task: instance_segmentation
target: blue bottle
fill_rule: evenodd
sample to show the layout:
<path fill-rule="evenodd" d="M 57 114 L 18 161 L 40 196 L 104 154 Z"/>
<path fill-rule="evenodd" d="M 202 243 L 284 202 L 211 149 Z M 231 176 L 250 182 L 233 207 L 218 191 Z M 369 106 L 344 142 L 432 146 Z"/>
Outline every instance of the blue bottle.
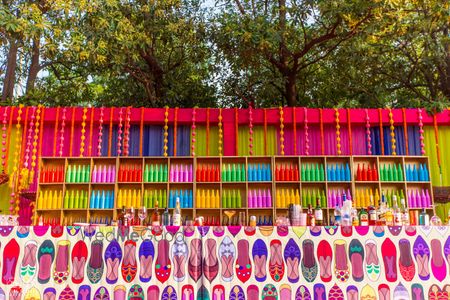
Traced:
<path fill-rule="evenodd" d="M 263 181 L 262 174 L 261 164 L 258 164 L 257 175 L 257 181 Z"/>
<path fill-rule="evenodd" d="M 330 176 L 331 177 L 331 181 L 335 181 L 337 180 L 336 175 L 337 171 L 336 173 L 336 167 L 337 166 L 333 165 Z"/>
<path fill-rule="evenodd" d="M 351 181 L 351 174 L 350 170 L 349 165 L 350 164 L 346 163 L 346 173 L 345 180 L 347 181 Z"/>
<path fill-rule="evenodd" d="M 420 164 L 419 167 L 419 175 L 418 177 L 419 181 L 424 181 L 424 172 L 422 164 Z"/>
<path fill-rule="evenodd" d="M 424 170 L 424 181 L 429 181 L 429 172 L 426 164 L 425 163 L 423 168 Z"/>
<path fill-rule="evenodd" d="M 340 168 L 341 172 L 341 176 L 340 176 L 341 178 L 340 179 L 341 181 L 345 181 L 346 180 L 344 164 L 341 164 Z"/>
<path fill-rule="evenodd" d="M 188 203 L 189 202 L 188 204 L 189 208 L 193 208 L 193 192 L 191 189 L 189 192 L 189 199 Z"/>
<path fill-rule="evenodd" d="M 89 206 L 89 208 L 93 209 L 95 204 L 95 192 L 94 190 L 91 194 Z"/>
<path fill-rule="evenodd" d="M 418 171 L 416 165 L 414 165 L 413 172 L 413 181 L 417 181 L 419 180 L 418 177 L 419 177 L 418 175 Z"/>
<path fill-rule="evenodd" d="M 406 165 L 405 171 L 406 177 L 406 181 L 410 181 L 410 169 L 409 165 Z"/>
<path fill-rule="evenodd" d="M 248 181 L 253 181 L 253 167 L 250 163 L 248 166 Z"/>
<path fill-rule="evenodd" d="M 266 181 L 272 181 L 271 177 L 271 173 L 270 164 L 267 164 L 266 171 Z"/>

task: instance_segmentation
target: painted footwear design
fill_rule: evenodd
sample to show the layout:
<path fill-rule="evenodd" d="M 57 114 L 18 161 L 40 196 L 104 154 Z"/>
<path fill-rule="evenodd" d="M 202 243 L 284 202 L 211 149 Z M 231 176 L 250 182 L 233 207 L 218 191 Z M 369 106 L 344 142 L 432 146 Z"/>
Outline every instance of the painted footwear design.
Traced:
<path fill-rule="evenodd" d="M 321 281 L 324 282 L 330 282 L 332 278 L 332 273 L 331 269 L 332 265 L 332 250 L 330 245 L 328 241 L 324 240 L 323 240 L 318 244 L 317 251 L 317 256 L 319 264 L 320 276 Z"/>
<path fill-rule="evenodd" d="M 26 242 L 24 249 L 24 255 L 21 263 L 20 272 L 20 276 L 24 284 L 28 284 L 32 282 L 36 274 L 37 268 L 37 252 L 38 248 L 37 246 L 37 242 L 33 240 Z"/>
<path fill-rule="evenodd" d="M 141 243 L 141 244 L 139 248 L 139 254 L 138 252 L 140 264 L 140 273 L 139 277 L 141 282 L 146 283 L 150 281 L 152 276 L 152 272 L 153 262 L 155 255 L 155 251 L 152 240 L 146 239 Z"/>
<path fill-rule="evenodd" d="M 70 249 L 70 241 L 66 240 L 58 241 L 57 247 L 55 263 L 53 271 L 53 278 L 56 283 L 60 284 L 66 282 L 70 273 L 69 257 Z"/>
<path fill-rule="evenodd" d="M 239 280 L 244 283 L 249 280 L 252 272 L 252 266 L 251 261 L 249 255 L 249 244 L 247 240 L 245 239 L 241 239 L 240 241 L 239 239 L 237 246 L 238 254 L 237 256 L 235 268 L 236 274 Z"/>
<path fill-rule="evenodd" d="M 2 284 L 7 285 L 14 283 L 15 279 L 15 275 L 18 259 L 20 252 L 20 248 L 15 238 L 13 238 L 7 243 L 3 252 L 3 262 L 2 279 Z"/>
<path fill-rule="evenodd" d="M 359 282 L 363 281 L 364 277 L 364 272 L 363 268 L 364 260 L 364 249 L 360 241 L 356 239 L 354 239 L 350 242 L 349 249 L 349 259 L 351 264 L 352 270 L 352 276 L 354 281 Z"/>
<path fill-rule="evenodd" d="M 397 250 L 390 238 L 386 238 L 381 247 L 382 255 L 384 264 L 385 274 L 386 280 L 389 282 L 393 282 L 397 281 Z"/>
<path fill-rule="evenodd" d="M 287 277 L 289 282 L 294 283 L 298 282 L 299 280 L 299 268 L 301 257 L 301 252 L 299 247 L 295 241 L 291 237 L 286 244 L 284 251 L 284 258 L 287 268 Z"/>
<path fill-rule="evenodd" d="M 127 240 L 124 245 L 124 255 L 121 267 L 121 272 L 123 280 L 128 283 L 132 282 L 135 278 L 137 274 L 136 248 L 136 244 L 137 243 L 132 240 Z"/>
<path fill-rule="evenodd" d="M 411 246 L 409 240 L 405 239 L 401 239 L 399 242 L 399 250 L 400 254 L 399 261 L 399 267 L 400 273 L 405 281 L 412 281 L 415 275 L 415 266 L 411 253 Z"/>
<path fill-rule="evenodd" d="M 191 240 L 190 245 L 190 252 L 188 264 L 188 271 L 191 278 L 196 282 L 199 280 L 202 275 L 202 243 L 201 239 L 197 238 L 195 238 Z"/>
<path fill-rule="evenodd" d="M 71 256 L 72 266 L 72 282 L 75 284 L 80 284 L 84 279 L 84 275 L 88 254 L 88 249 L 85 242 L 81 240 L 76 243 L 75 244 L 72 250 Z"/>
<path fill-rule="evenodd" d="M 257 239 L 254 243 L 252 249 L 252 253 L 253 259 L 255 266 L 255 280 L 259 282 L 263 282 L 265 281 L 267 277 L 266 270 L 267 258 L 268 252 L 266 244 L 262 239 Z"/>
<path fill-rule="evenodd" d="M 171 252 L 173 265 L 174 266 L 173 275 L 174 280 L 178 282 L 182 282 L 186 276 L 186 269 L 188 257 L 188 247 L 182 235 L 176 235 L 176 238 L 172 246 Z M 217 273 L 218 271 L 218 265 L 217 267 Z"/>
<path fill-rule="evenodd" d="M 102 260 L 103 246 L 103 242 L 99 240 L 94 240 L 91 244 L 90 258 L 89 261 L 87 268 L 87 276 L 91 283 L 93 284 L 98 283 L 101 279 L 103 275 L 104 267 L 103 258 Z"/>
<path fill-rule="evenodd" d="M 429 263 L 430 255 L 430 251 L 429 247 L 423 238 L 419 235 L 414 243 L 413 248 L 413 254 L 417 263 L 418 275 L 421 280 L 428 280 L 430 277 Z"/>
<path fill-rule="evenodd" d="M 334 262 L 334 272 L 336 277 L 338 281 L 342 282 L 346 282 L 350 277 L 350 269 L 348 265 L 346 245 L 346 242 L 343 240 L 336 240 L 334 243 L 334 253 L 335 257 Z"/>
<path fill-rule="evenodd" d="M 228 282 L 232 281 L 234 274 L 233 266 L 234 264 L 234 260 L 236 256 L 236 250 L 233 241 L 227 236 L 225 236 L 220 245 L 219 250 L 219 257 L 221 265 L 221 276 L 223 281 Z"/>
<path fill-rule="evenodd" d="M 158 280 L 162 283 L 166 282 L 169 279 L 171 271 L 172 265 L 169 256 L 170 245 L 168 241 L 163 239 L 158 242 L 158 254 L 155 265 L 155 275 Z"/>
<path fill-rule="evenodd" d="M 122 258 L 122 250 L 118 242 L 114 238 L 114 240 L 110 242 L 105 251 L 104 258 L 106 266 L 106 282 L 109 284 L 115 284 L 118 280 L 119 275 L 118 271 Z"/>
<path fill-rule="evenodd" d="M 302 242 L 303 253 L 303 257 L 301 262 L 301 266 L 302 274 L 306 281 L 309 282 L 313 282 L 317 276 L 318 271 L 318 267 L 315 259 L 314 252 L 314 244 L 312 240 L 308 239 Z"/>
<path fill-rule="evenodd" d="M 370 280 L 376 282 L 378 279 L 380 275 L 380 264 L 377 253 L 377 245 L 374 240 L 367 240 L 365 244 L 365 270 Z"/>
<path fill-rule="evenodd" d="M 276 282 L 277 282 L 281 281 L 284 275 L 285 268 L 282 256 L 282 245 L 280 240 L 275 239 L 270 242 L 270 252 L 269 269 L 269 273 L 272 279 Z"/>
<path fill-rule="evenodd" d="M 41 245 L 38 250 L 38 258 L 39 266 L 38 277 L 38 282 L 41 284 L 45 284 L 49 282 L 51 275 L 51 268 L 55 255 L 55 249 L 52 241 L 50 240 L 45 240 Z"/>

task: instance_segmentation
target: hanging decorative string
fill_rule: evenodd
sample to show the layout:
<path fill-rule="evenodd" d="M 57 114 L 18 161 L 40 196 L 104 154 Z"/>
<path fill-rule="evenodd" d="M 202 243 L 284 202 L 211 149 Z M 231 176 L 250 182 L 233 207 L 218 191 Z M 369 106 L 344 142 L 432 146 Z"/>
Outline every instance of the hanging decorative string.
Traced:
<path fill-rule="evenodd" d="M 383 122 L 382 109 L 380 108 L 378 108 L 379 117 L 379 121 L 380 137 L 381 151 L 381 155 L 385 155 L 384 146 L 384 137 Z"/>
<path fill-rule="evenodd" d="M 36 107 L 32 105 L 32 109 L 31 118 L 28 130 L 27 142 L 25 151 L 24 162 L 22 172 L 23 172 L 24 180 L 27 181 L 28 177 L 28 171 L 30 156 L 33 137 L 33 130 L 35 122 Z M 27 170 L 25 172 L 24 168 L 25 169 Z"/>
<path fill-rule="evenodd" d="M 39 103 L 36 113 L 36 118 L 34 134 L 32 146 L 33 146 L 32 150 L 31 163 L 30 180 L 30 184 L 34 182 L 34 180 L 36 169 L 36 165 L 38 150 L 38 143 L 40 131 L 41 111 L 42 107 Z"/>
<path fill-rule="evenodd" d="M 418 108 L 419 129 L 419 133 L 420 137 L 419 136 L 420 141 L 421 155 L 425 155 L 426 153 L 425 149 L 424 136 L 423 122 L 422 109 L 420 108 Z"/>
<path fill-rule="evenodd" d="M 341 155 L 342 151 L 341 150 L 341 142 L 340 131 L 340 127 L 339 112 L 337 108 L 335 108 L 335 114 L 336 130 L 336 134 L 337 150 L 337 154 L 340 155 Z"/>
<path fill-rule="evenodd" d="M 222 156 L 223 154 L 223 140 L 222 115 L 222 108 L 219 108 L 218 125 L 218 148 L 219 156 Z"/>
<path fill-rule="evenodd" d="M 8 108 L 10 107 L 6 106 L 4 108 L 2 126 L 2 163 L 1 161 L 2 167 L 2 174 L 6 174 L 7 173 L 6 162 L 7 139 L 7 124 Z"/>
<path fill-rule="evenodd" d="M 13 171 L 10 182 L 11 193 L 10 196 L 10 205 L 9 210 L 11 214 L 14 213 L 15 209 L 16 199 L 16 184 L 18 180 L 18 175 L 20 150 L 22 143 L 20 142 L 21 124 L 20 125 L 23 106 L 24 105 L 20 104 L 19 105 L 17 120 L 15 139 L 15 148 L 13 164 Z"/>
<path fill-rule="evenodd" d="M 94 117 L 94 109 L 92 106 L 90 109 L 91 112 L 90 117 L 90 125 L 89 138 L 88 155 L 91 156 L 92 156 L 92 143 L 93 135 Z"/>
<path fill-rule="evenodd" d="M 130 133 L 131 111 L 131 107 L 127 107 L 126 112 L 125 128 L 124 135 L 124 146 L 123 144 L 124 150 L 124 156 L 129 156 L 129 147 Z"/>
<path fill-rule="evenodd" d="M 64 133 L 65 129 L 66 113 L 67 110 L 65 106 L 63 109 L 62 116 L 61 126 L 60 135 L 59 155 L 61 158 L 63 154 L 64 142 Z"/>
<path fill-rule="evenodd" d="M 196 137 L 196 123 L 195 125 L 196 119 L 196 107 L 193 108 L 192 116 L 192 120 L 191 133 L 192 137 L 191 144 L 191 155 L 194 156 L 195 156 Z"/>
<path fill-rule="evenodd" d="M 108 157 L 111 157 L 112 145 L 112 139 L 113 127 L 113 123 L 114 107 L 111 107 L 110 110 L 110 120 L 109 127 L 108 144 Z"/>
<path fill-rule="evenodd" d="M 23 167 L 20 170 L 18 191 L 20 192 L 23 189 L 29 189 L 29 162 L 31 150 L 32 138 L 36 109 L 35 105 L 30 108 L 32 112 L 30 118 L 30 122 L 27 127 L 28 114 L 30 107 L 26 107 L 26 113 L 24 125 L 23 140 L 22 150 L 21 151 L 25 150 L 22 158 L 22 152 L 20 157 L 21 161 L 19 165 Z M 28 131 L 28 135 L 26 139 L 24 137 Z M 18 205 L 17 201 L 18 199 L 16 197 L 16 206 Z"/>
<path fill-rule="evenodd" d="M 304 108 L 304 113 L 305 117 L 304 124 L 305 144 L 305 155 L 309 155 L 309 147 L 310 149 L 309 142 L 309 135 L 308 128 L 309 130 L 308 123 L 307 108 Z"/>
<path fill-rule="evenodd" d="M 206 110 L 206 155 L 209 156 L 210 154 L 209 139 L 210 141 L 210 110 L 209 106 Z"/>
<path fill-rule="evenodd" d="M 164 157 L 167 157 L 168 155 L 168 122 L 169 108 L 170 107 L 166 106 L 164 116 L 164 134 L 163 147 L 163 151 Z"/>
<path fill-rule="evenodd" d="M 102 151 L 103 135 L 103 127 L 104 119 L 103 121 L 104 115 L 104 109 L 103 105 L 100 109 L 100 113 L 99 128 L 98 140 L 97 151 L 97 155 L 100 156 L 102 155 L 101 149 Z"/>
<path fill-rule="evenodd" d="M 76 109 L 74 106 L 72 109 L 71 132 L 70 133 L 70 148 L 69 150 L 70 156 L 73 156 L 73 148 L 74 136 L 75 118 Z"/>
<path fill-rule="evenodd" d="M 79 157 L 83 157 L 85 148 L 85 135 L 86 131 L 85 129 L 86 125 L 87 113 L 88 109 L 86 107 L 84 108 L 83 109 L 82 121 L 81 126 L 81 132 L 80 153 Z"/>
<path fill-rule="evenodd" d="M 294 143 L 294 155 L 297 155 L 297 130 L 296 113 L 296 107 L 293 107 L 293 125 Z"/>
<path fill-rule="evenodd" d="M 176 156 L 177 156 L 177 131 L 178 113 L 178 107 L 175 107 L 174 116 L 174 129 L 173 146 L 173 155 Z"/>
<path fill-rule="evenodd" d="M 405 144 L 405 155 L 409 155 L 409 145 L 408 132 L 406 116 L 406 109 L 404 108 L 402 108 L 403 122 L 403 129 Z"/>
<path fill-rule="evenodd" d="M 279 109 L 280 121 L 280 154 L 284 156 L 285 154 L 284 147 L 284 116 L 283 118 L 284 113 L 283 109 L 280 105 Z"/>
<path fill-rule="evenodd" d="M 56 112 L 55 122 L 54 131 L 53 148 L 53 157 L 57 156 L 56 155 L 57 147 L 58 129 L 59 116 L 60 112 L 60 108 L 58 105 Z"/>
<path fill-rule="evenodd" d="M 249 109 L 249 155 L 252 156 L 253 156 L 253 114 L 252 107 L 250 104 Z"/>
<path fill-rule="evenodd" d="M 389 115 L 390 129 L 391 143 L 392 155 L 397 155 L 396 150 L 396 142 L 395 131 L 393 115 L 391 108 L 389 108 Z"/>
<path fill-rule="evenodd" d="M 6 171 L 8 172 L 9 153 L 10 151 L 10 142 L 12 134 L 11 131 L 12 131 L 14 118 L 13 119 L 15 109 L 16 107 L 14 106 L 12 107 L 11 108 L 11 112 L 10 112 L 8 128 L 7 133 L 6 152 L 5 163 L 6 161 Z"/>
<path fill-rule="evenodd" d="M 118 133 L 117 152 L 117 156 L 120 156 L 122 152 L 122 131 L 123 123 L 122 125 L 123 119 L 123 108 L 121 107 L 119 111 L 119 116 Z"/>
<path fill-rule="evenodd" d="M 366 125 L 365 123 L 366 131 L 366 137 L 367 147 L 367 151 L 369 155 L 372 155 L 372 149 L 371 138 L 371 134 L 370 127 L 371 127 L 370 123 L 370 119 L 368 111 L 368 109 L 365 109 L 366 117 Z"/>

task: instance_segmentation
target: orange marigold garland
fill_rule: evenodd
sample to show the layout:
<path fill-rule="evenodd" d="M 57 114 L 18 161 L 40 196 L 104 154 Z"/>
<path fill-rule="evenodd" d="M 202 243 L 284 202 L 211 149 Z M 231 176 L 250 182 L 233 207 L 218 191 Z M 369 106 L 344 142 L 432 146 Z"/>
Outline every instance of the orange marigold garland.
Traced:
<path fill-rule="evenodd" d="M 341 144 L 340 129 L 340 125 L 339 114 L 340 116 L 338 109 L 335 108 L 335 112 L 336 130 L 336 134 L 337 150 L 337 154 L 340 155 L 341 155 L 342 151 L 341 150 Z"/>
<path fill-rule="evenodd" d="M 118 133 L 117 151 L 117 156 L 120 156 L 122 152 L 122 131 L 123 123 L 122 125 L 123 120 L 123 116 L 122 118 L 123 112 L 123 108 L 121 107 L 119 111 L 119 116 Z"/>
<path fill-rule="evenodd" d="M 91 107 L 90 122 L 89 140 L 88 153 L 89 156 L 92 156 L 92 143 L 93 135 L 94 117 L 94 109 L 95 108 Z"/>
<path fill-rule="evenodd" d="M 384 147 L 384 135 L 383 124 L 382 109 L 380 108 L 378 108 L 379 116 L 379 121 L 380 137 L 381 151 L 381 155 L 383 155 L 385 154 Z"/>
<path fill-rule="evenodd" d="M 249 109 L 249 155 L 252 156 L 253 154 L 253 114 L 252 107 L 250 104 Z"/>
<path fill-rule="evenodd" d="M 23 142 L 20 155 L 20 159 L 19 166 L 21 166 L 20 173 L 18 179 L 18 189 L 19 193 L 22 189 L 27 189 L 29 186 L 29 161 L 31 149 L 32 137 L 36 109 L 35 105 L 31 107 L 32 112 L 30 118 L 30 122 L 28 125 L 28 115 L 30 107 L 27 107 L 24 121 L 23 136 L 22 135 Z M 17 196 L 16 201 L 16 210 L 19 204 L 19 199 Z M 26 139 L 25 137 L 28 131 L 28 135 Z"/>
<path fill-rule="evenodd" d="M 164 116 L 164 132 L 163 147 L 163 151 L 164 157 L 167 157 L 168 155 L 168 120 L 169 110 L 168 106 L 166 106 Z"/>
<path fill-rule="evenodd" d="M 304 108 L 304 113 L 305 117 L 304 124 L 305 144 L 305 155 L 309 155 L 309 147 L 310 149 L 309 142 L 309 136 L 308 129 L 309 129 L 308 125 L 307 108 Z"/>
<path fill-rule="evenodd" d="M 6 166 L 7 161 L 6 161 L 7 141 L 7 119 L 9 106 L 5 106 L 4 108 L 2 126 L 2 163 L 1 161 L 2 167 L 2 173 L 5 174 L 7 173 Z"/>
<path fill-rule="evenodd" d="M 371 134 L 370 127 L 371 127 L 370 123 L 370 119 L 368 111 L 368 109 L 365 109 L 366 117 L 366 135 L 367 147 L 367 151 L 369 155 L 372 155 L 372 149 L 371 138 Z"/>
<path fill-rule="evenodd" d="M 419 129 L 419 136 L 420 134 L 419 140 L 420 138 L 421 155 L 425 155 L 426 153 L 425 149 L 424 136 L 423 122 L 422 109 L 420 108 L 418 108 Z"/>
<path fill-rule="evenodd" d="M 280 105 L 279 109 L 280 119 L 280 153 L 281 155 L 285 155 L 284 147 L 284 112 L 282 107 Z"/>
<path fill-rule="evenodd" d="M 131 111 L 131 107 L 127 107 L 126 112 L 125 126 L 124 137 L 124 143 L 123 147 L 124 149 L 124 156 L 128 156 L 129 154 L 129 147 L 130 133 Z"/>
<path fill-rule="evenodd" d="M 85 138 L 86 128 L 85 130 L 86 125 L 87 113 L 88 109 L 87 108 L 83 108 L 82 122 L 81 125 L 81 132 L 80 153 L 79 157 L 83 157 L 85 148 L 85 142 L 86 136 Z"/>
<path fill-rule="evenodd" d="M 9 210 L 11 214 L 15 212 L 16 197 L 18 200 L 18 195 L 16 195 L 16 186 L 18 179 L 19 162 L 20 150 L 22 144 L 20 141 L 20 137 L 21 125 L 20 123 L 22 118 L 21 117 L 23 108 L 23 104 L 19 104 L 18 114 L 17 118 L 16 131 L 15 148 L 13 164 L 13 171 L 10 182 L 9 182 L 11 190 L 13 190 L 11 192 L 10 205 Z"/>
<path fill-rule="evenodd" d="M 389 115 L 390 129 L 391 143 L 392 155 L 397 155 L 396 150 L 396 143 L 395 130 L 393 116 L 392 110 L 389 107 Z"/>
<path fill-rule="evenodd" d="M 37 157 L 38 151 L 38 143 L 40 130 L 41 114 L 41 109 L 43 109 L 41 105 L 38 105 L 38 107 L 36 113 L 36 118 L 34 134 L 32 146 L 33 146 L 32 151 L 31 162 L 30 183 L 33 183 L 34 181 L 36 166 Z"/>
<path fill-rule="evenodd" d="M 222 156 L 223 154 L 223 130 L 222 125 L 223 127 L 222 120 L 222 108 L 219 109 L 218 124 L 218 148 L 219 156 Z"/>
<path fill-rule="evenodd" d="M 97 155 L 100 156 L 102 155 L 101 150 L 102 150 L 103 136 L 103 127 L 104 119 L 103 121 L 104 113 L 104 108 L 103 105 L 100 109 L 100 113 L 99 128 L 99 133 L 97 149 Z"/>
<path fill-rule="evenodd" d="M 192 137 L 191 144 L 191 155 L 194 156 L 195 156 L 195 152 L 196 138 L 196 123 L 195 125 L 196 119 L 196 107 L 193 108 L 192 117 L 192 122 L 191 133 Z"/>

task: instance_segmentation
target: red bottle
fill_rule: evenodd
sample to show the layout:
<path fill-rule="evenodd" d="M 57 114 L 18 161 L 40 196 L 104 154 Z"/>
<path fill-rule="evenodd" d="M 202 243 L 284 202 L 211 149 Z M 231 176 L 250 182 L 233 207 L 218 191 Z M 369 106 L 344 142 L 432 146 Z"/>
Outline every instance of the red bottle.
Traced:
<path fill-rule="evenodd" d="M 119 182 L 123 182 L 123 166 L 120 166 L 118 174 L 118 180 Z"/>
<path fill-rule="evenodd" d="M 289 180 L 292 181 L 294 181 L 295 176 L 294 174 L 294 170 L 292 166 L 292 163 L 290 166 L 290 171 L 289 169 L 290 173 Z"/>
<path fill-rule="evenodd" d="M 299 174 L 298 165 L 295 165 L 294 178 L 295 181 L 299 181 Z"/>
<path fill-rule="evenodd" d="M 196 177 L 197 181 L 201 181 L 201 166 L 200 164 L 197 168 L 196 173 Z"/>
<path fill-rule="evenodd" d="M 277 165 L 275 175 L 275 179 L 278 181 L 280 181 L 280 167 L 281 166 Z"/>
<path fill-rule="evenodd" d="M 220 168 L 218 165 L 216 168 L 216 181 L 218 181 L 219 183 L 220 179 Z"/>
<path fill-rule="evenodd" d="M 361 171 L 360 164 L 358 164 L 357 171 L 357 176 L 356 174 L 357 180 L 358 181 L 362 181 L 362 176 Z"/>
<path fill-rule="evenodd" d="M 363 181 L 367 181 L 367 170 L 364 164 L 363 169 L 362 174 L 363 172 L 362 176 L 363 174 Z"/>
<path fill-rule="evenodd" d="M 369 164 L 368 169 L 368 181 L 372 181 L 373 179 L 372 175 L 373 173 L 371 168 Z"/>
<path fill-rule="evenodd" d="M 374 181 L 378 181 L 378 172 L 374 163 L 373 168 L 373 179 Z"/>

